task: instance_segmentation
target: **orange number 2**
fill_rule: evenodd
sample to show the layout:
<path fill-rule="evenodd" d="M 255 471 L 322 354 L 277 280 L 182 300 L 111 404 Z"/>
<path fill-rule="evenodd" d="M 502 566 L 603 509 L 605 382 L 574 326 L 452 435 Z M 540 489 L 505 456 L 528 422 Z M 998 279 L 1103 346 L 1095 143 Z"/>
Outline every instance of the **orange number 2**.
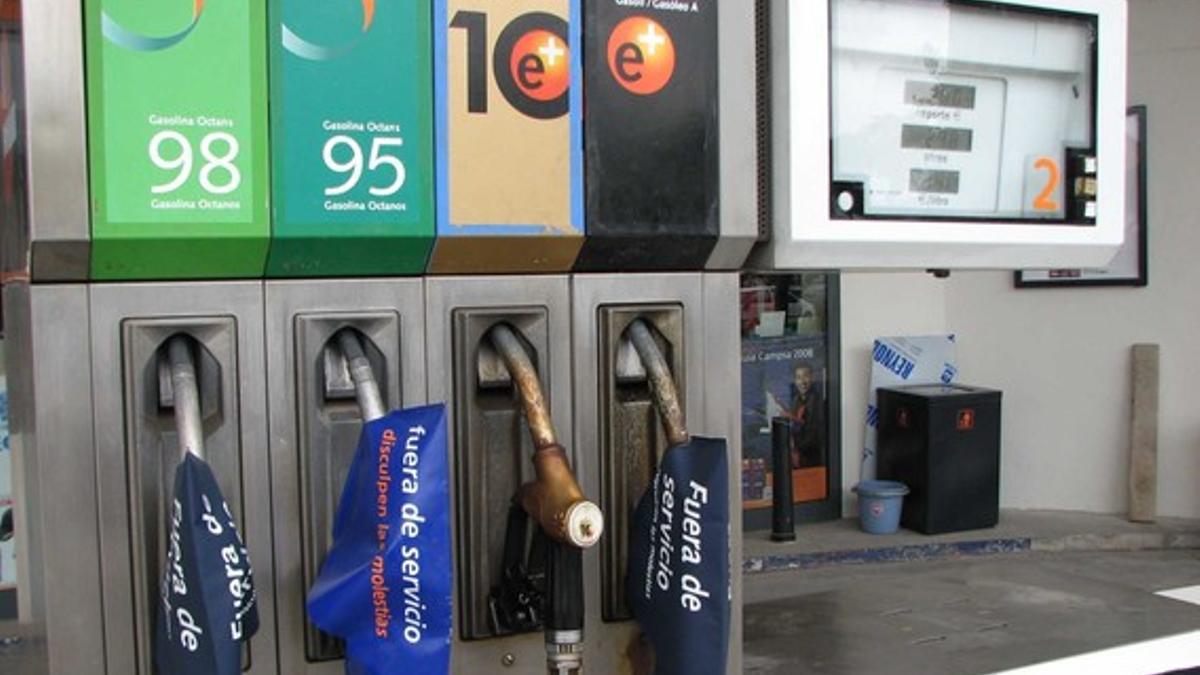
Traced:
<path fill-rule="evenodd" d="M 1049 157 L 1040 157 L 1034 164 L 1035 169 L 1048 171 L 1049 175 L 1046 185 L 1033 201 L 1033 209 L 1047 211 L 1057 211 L 1059 206 L 1053 195 L 1059 185 L 1061 177 L 1058 163 Z"/>

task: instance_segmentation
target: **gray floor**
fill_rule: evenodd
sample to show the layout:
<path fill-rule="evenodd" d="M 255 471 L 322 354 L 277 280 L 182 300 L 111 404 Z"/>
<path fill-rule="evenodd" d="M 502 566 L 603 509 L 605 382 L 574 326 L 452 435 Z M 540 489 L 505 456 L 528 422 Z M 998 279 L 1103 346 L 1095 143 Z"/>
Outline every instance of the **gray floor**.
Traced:
<path fill-rule="evenodd" d="M 760 675 L 789 673 L 892 674 L 989 673 L 1116 646 L 1200 629 L 1200 607 L 1154 595 L 1153 591 L 1200 585 L 1200 551 L 1181 551 L 1030 553 L 963 560 L 855 566 L 751 575 L 746 578 L 745 673 Z"/>

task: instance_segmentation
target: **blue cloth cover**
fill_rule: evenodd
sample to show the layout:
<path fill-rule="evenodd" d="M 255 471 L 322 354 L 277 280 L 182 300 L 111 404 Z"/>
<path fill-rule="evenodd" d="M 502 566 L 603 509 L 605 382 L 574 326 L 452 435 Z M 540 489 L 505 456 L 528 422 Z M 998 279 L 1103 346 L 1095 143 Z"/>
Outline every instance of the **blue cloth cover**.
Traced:
<path fill-rule="evenodd" d="M 310 617 L 321 630 L 346 640 L 346 673 L 369 675 L 400 673 L 443 674 L 449 672 L 451 632 L 452 562 L 445 406 L 441 404 L 393 412 L 364 426 L 336 514 L 333 545 L 310 592 L 307 605 Z"/>
<path fill-rule="evenodd" d="M 726 441 L 694 437 L 689 443 L 668 449 L 651 486 L 642 497 L 635 512 L 631 538 L 627 590 L 633 613 L 655 651 L 657 675 L 700 675 L 724 673 L 729 644 L 730 620 L 729 475 Z"/>
<path fill-rule="evenodd" d="M 173 499 L 168 510 L 167 547 L 154 647 L 154 657 L 158 673 L 174 675 L 236 675 L 241 673 L 241 644 L 257 632 L 259 622 L 253 578 L 248 552 L 238 532 L 235 521 L 208 464 L 189 453 L 176 470 Z"/>

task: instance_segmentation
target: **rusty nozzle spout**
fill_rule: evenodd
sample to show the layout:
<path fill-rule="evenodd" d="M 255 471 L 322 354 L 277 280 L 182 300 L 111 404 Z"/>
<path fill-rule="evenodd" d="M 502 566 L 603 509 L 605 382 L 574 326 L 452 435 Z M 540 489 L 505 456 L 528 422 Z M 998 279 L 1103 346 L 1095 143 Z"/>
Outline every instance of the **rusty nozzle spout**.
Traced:
<path fill-rule="evenodd" d="M 589 548 L 597 543 L 604 529 L 604 517 L 598 506 L 585 497 L 572 471 L 564 448 L 557 443 L 548 405 L 543 394 L 538 375 L 523 345 L 509 326 L 500 323 L 491 329 L 489 338 L 507 367 L 518 392 L 536 449 L 533 457 L 536 479 L 522 486 L 518 497 L 522 507 L 552 539 L 579 548 Z"/>
<path fill-rule="evenodd" d="M 687 443 L 690 437 L 685 424 L 683 406 L 669 366 L 663 354 L 643 319 L 636 319 L 627 327 L 630 339 L 646 370 L 651 391 L 663 425 L 669 447 L 675 447 Z"/>

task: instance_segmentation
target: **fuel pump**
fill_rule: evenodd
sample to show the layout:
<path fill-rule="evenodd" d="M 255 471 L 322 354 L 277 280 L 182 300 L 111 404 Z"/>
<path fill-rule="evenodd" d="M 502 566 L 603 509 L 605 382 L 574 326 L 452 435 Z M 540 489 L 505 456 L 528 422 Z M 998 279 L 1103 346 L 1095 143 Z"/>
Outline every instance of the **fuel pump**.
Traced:
<path fill-rule="evenodd" d="M 564 448 L 558 443 L 547 403 L 543 395 L 537 372 L 520 341 L 508 325 L 501 323 L 491 329 L 487 337 L 499 355 L 512 379 L 534 442 L 535 480 L 522 485 L 514 500 L 537 525 L 545 539 L 533 547 L 533 555 L 541 551 L 544 574 L 541 586 L 543 621 L 547 659 L 547 672 L 553 675 L 565 675 L 582 672 L 584 594 L 583 589 L 582 550 L 596 544 L 603 532 L 604 518 L 598 506 L 585 497 L 570 467 Z M 524 531 L 519 514 L 510 511 L 505 554 L 507 564 L 514 556 L 511 549 L 524 541 Z M 511 575 L 506 568 L 505 584 L 535 585 Z"/>

